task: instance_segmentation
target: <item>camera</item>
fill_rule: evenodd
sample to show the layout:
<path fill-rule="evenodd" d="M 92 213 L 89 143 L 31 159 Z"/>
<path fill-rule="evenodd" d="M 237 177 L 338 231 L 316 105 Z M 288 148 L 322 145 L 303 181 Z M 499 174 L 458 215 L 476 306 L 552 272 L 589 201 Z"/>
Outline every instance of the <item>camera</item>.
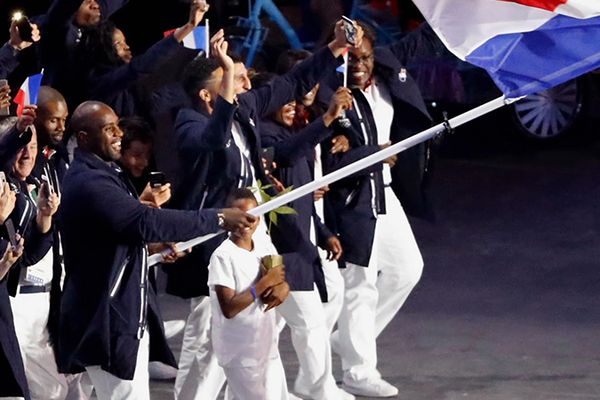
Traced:
<path fill-rule="evenodd" d="M 33 38 L 32 35 L 33 31 L 31 26 L 30 21 L 25 15 L 20 12 L 15 12 L 13 15 L 12 20 L 16 22 L 16 26 L 18 29 L 19 35 L 22 40 L 28 42 L 33 42 Z"/>
<path fill-rule="evenodd" d="M 343 16 L 341 17 L 344 23 L 344 28 L 346 39 L 347 42 L 352 45 L 356 45 L 356 31 L 357 33 L 356 27 L 354 21 L 347 17 Z"/>

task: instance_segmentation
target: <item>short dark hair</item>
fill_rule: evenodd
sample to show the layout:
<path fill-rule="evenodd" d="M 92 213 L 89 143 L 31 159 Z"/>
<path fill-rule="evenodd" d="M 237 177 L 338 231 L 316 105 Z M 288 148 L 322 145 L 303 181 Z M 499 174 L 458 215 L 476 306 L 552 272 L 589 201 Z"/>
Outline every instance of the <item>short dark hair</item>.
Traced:
<path fill-rule="evenodd" d="M 120 119 L 118 124 L 124 135 L 121 142 L 121 150 L 122 154 L 125 150 L 129 149 L 133 141 L 138 141 L 144 144 L 153 144 L 152 129 L 149 123 L 139 116 L 132 116 Z"/>
<path fill-rule="evenodd" d="M 369 40 L 372 46 L 375 46 L 376 44 L 377 39 L 377 35 L 373 27 L 369 24 L 364 21 L 360 20 L 356 20 L 356 22 L 363 30 L 363 38 Z"/>
<path fill-rule="evenodd" d="M 277 75 L 270 72 L 259 72 L 252 76 L 251 81 L 251 83 L 253 88 L 257 88 L 270 84 L 271 82 Z"/>
<path fill-rule="evenodd" d="M 254 194 L 250 189 L 246 188 L 235 188 L 229 195 L 226 203 L 229 208 L 238 200 L 252 200 L 258 204 L 258 203 Z"/>
<path fill-rule="evenodd" d="M 206 88 L 206 84 L 210 80 L 212 73 L 220 67 L 220 66 L 217 60 L 200 56 L 197 57 L 188 64 L 184 70 L 182 82 L 187 94 L 193 102 L 197 101 L 198 93 L 201 89 Z"/>
<path fill-rule="evenodd" d="M 296 65 L 300 62 L 310 57 L 313 54 L 307 50 L 301 49 L 298 50 L 292 49 L 285 51 L 281 53 L 277 61 L 276 68 L 276 72 L 280 75 L 284 74 L 288 72 Z"/>

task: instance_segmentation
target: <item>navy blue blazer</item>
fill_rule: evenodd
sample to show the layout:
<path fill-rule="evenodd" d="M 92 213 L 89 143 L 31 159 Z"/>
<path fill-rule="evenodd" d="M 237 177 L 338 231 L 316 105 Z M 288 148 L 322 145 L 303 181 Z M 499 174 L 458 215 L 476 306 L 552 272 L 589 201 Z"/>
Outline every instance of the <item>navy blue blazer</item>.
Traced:
<path fill-rule="evenodd" d="M 90 99 L 102 101 L 112 107 L 116 114 L 122 117 L 142 114 L 141 107 L 143 103 L 138 97 L 136 85 L 159 70 L 173 59 L 175 54 L 180 50 L 185 51 L 179 42 L 175 39 L 172 34 L 156 43 L 142 54 L 133 58 L 130 63 L 114 67 L 99 67 L 91 72 L 88 78 L 89 92 Z"/>
<path fill-rule="evenodd" d="M 309 92 L 328 71 L 335 70 L 342 60 L 334 58 L 330 50 L 325 47 L 284 75 L 275 78 L 272 83 L 239 95 L 237 104 L 231 104 L 221 98 L 217 98 L 212 116 L 194 109 L 181 109 L 176 120 L 176 129 L 181 163 L 186 175 L 173 199 L 174 207 L 189 209 L 196 209 L 204 207 L 223 207 L 230 192 L 237 187 L 240 176 L 241 162 L 238 149 L 233 140 L 231 130 L 234 119 L 238 122 L 251 150 L 251 161 L 258 179 L 267 183 L 261 160 L 261 149 L 260 126 L 261 118 L 271 114 L 288 102 Z M 285 242 L 274 243 L 279 252 L 283 254 L 286 267 L 286 277 L 292 290 L 313 290 L 314 280 L 311 269 L 305 267 L 318 261 L 318 254 L 313 246 L 304 239 L 293 219 L 283 215 L 271 231 L 285 230 Z M 167 268 L 168 277 L 167 292 L 186 298 L 208 294 L 207 282 L 207 267 L 213 251 L 225 239 L 224 235 L 194 249 L 191 254 Z"/>
<path fill-rule="evenodd" d="M 319 118 L 312 123 L 298 132 L 269 120 L 263 122 L 261 128 L 261 136 L 264 147 L 271 147 L 275 149 L 274 159 L 277 164 L 277 168 L 274 172 L 278 179 L 287 187 L 297 188 L 312 181 L 314 176 L 314 166 L 315 146 L 322 141 L 330 137 L 333 131 L 324 125 L 322 118 Z M 288 216 L 296 221 L 305 240 L 309 242 L 311 233 L 311 221 L 314 217 L 317 242 L 323 248 L 326 240 L 333 235 L 325 226 L 317 215 L 314 205 L 313 193 L 291 202 L 288 206 L 292 207 L 298 214 Z M 327 301 L 326 285 L 321 262 L 306 266 L 313 269 L 314 281 L 323 301 Z M 286 241 L 287 232 L 280 230 L 274 230 L 272 234 L 274 242 Z"/>
<path fill-rule="evenodd" d="M 105 370 L 122 379 L 132 379 L 139 345 L 138 332 L 145 325 L 150 333 L 150 359 L 177 366 L 164 336 L 162 321 L 153 286 L 148 284 L 146 269 L 145 244 L 149 242 L 170 242 L 187 240 L 219 230 L 216 210 L 187 211 L 156 209 L 141 205 L 132 186 L 115 167 L 103 161 L 93 154 L 77 148 L 74 160 L 64 179 L 61 218 L 66 274 L 61 305 L 58 365 L 62 373 L 81 373 L 86 366 L 99 365 Z M 143 289 L 147 289 L 147 297 L 142 296 Z"/>
<path fill-rule="evenodd" d="M 327 215 L 327 226 L 334 226 L 344 247 L 344 260 L 359 265 L 367 266 L 370 258 L 376 220 L 372 210 L 371 197 L 372 197 L 369 173 L 383 166 L 379 163 L 365 170 L 331 185 L 331 190 L 328 194 L 332 212 Z M 419 90 L 413 79 L 404 71 L 399 59 L 408 59 L 411 51 L 416 51 L 417 47 L 407 50 L 406 46 L 399 46 L 375 49 L 375 78 L 387 85 L 390 92 L 394 114 L 390 135 L 390 139 L 394 144 L 431 126 L 431 120 Z M 429 204 L 425 196 L 425 191 L 427 154 L 425 145 L 421 144 L 399 154 L 396 164 L 392 169 L 392 188 L 407 213 L 416 216 L 426 216 L 430 214 Z M 357 113 L 354 109 L 345 112 L 351 123 L 351 127 L 345 131 L 353 148 L 364 149 L 364 156 L 378 150 L 377 146 L 366 146 Z M 347 163 L 349 159 L 340 164 L 337 159 L 341 156 L 330 155 L 324 148 L 323 155 L 327 158 L 323 165 L 327 173 Z M 331 95 L 340 83 L 340 77 L 334 77 L 322 87 L 319 97 Z M 329 219 L 333 220 L 330 225 Z"/>
<path fill-rule="evenodd" d="M 11 47 L 8 43 L 6 43 L 0 47 L 0 79 L 4 79 L 17 67 L 19 63 L 18 56 L 18 52 Z"/>
<path fill-rule="evenodd" d="M 30 399 L 25 373 L 19 346 L 14 327 L 13 316 L 11 309 L 8 291 L 7 290 L 7 280 L 6 277 L 0 281 L 0 375 L 2 379 L 0 386 L 0 397 L 23 397 L 27 400 Z M 0 251 L 3 255 L 8 243 L 2 239 L 0 246 Z"/>

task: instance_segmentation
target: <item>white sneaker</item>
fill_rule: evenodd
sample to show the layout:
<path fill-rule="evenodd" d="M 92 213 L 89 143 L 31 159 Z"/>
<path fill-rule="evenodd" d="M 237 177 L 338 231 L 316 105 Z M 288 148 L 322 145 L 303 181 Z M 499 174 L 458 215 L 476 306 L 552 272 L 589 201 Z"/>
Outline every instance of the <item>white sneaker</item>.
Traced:
<path fill-rule="evenodd" d="M 358 396 L 371 397 L 392 397 L 398 395 L 398 389 L 386 381 L 380 378 L 372 378 L 359 381 L 348 381 L 344 380 L 341 387 L 347 392 L 351 393 Z"/>
<path fill-rule="evenodd" d="M 340 388 L 336 391 L 334 398 L 333 396 L 332 400 L 355 400 L 355 397 L 351 394 L 347 392 Z M 310 394 L 310 393 L 302 391 L 297 389 L 299 388 L 295 388 L 295 392 L 299 397 L 294 396 L 295 398 L 306 399 L 310 399 L 312 398 Z"/>

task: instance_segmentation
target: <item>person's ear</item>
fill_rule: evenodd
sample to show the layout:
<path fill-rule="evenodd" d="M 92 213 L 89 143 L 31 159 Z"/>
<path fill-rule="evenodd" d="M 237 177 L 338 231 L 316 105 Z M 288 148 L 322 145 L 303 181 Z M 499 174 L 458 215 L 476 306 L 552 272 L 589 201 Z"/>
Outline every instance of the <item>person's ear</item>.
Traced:
<path fill-rule="evenodd" d="M 210 92 L 206 89 L 201 89 L 198 94 L 199 98 L 205 103 L 210 103 L 212 97 Z"/>
<path fill-rule="evenodd" d="M 82 130 L 79 130 L 75 135 L 75 136 L 77 140 L 78 146 L 84 146 L 84 147 L 88 144 L 89 138 L 89 137 L 88 133 Z"/>

